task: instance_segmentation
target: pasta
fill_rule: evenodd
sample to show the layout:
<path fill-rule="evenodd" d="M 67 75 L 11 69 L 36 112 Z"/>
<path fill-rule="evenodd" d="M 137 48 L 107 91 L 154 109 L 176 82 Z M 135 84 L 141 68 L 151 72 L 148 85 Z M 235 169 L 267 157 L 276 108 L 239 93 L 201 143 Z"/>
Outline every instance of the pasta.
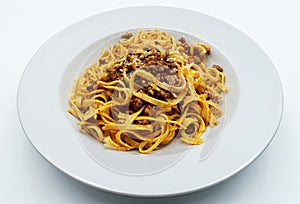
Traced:
<path fill-rule="evenodd" d="M 218 118 L 222 116 L 222 110 L 220 104 L 223 92 L 227 91 L 225 84 L 225 76 L 220 65 L 206 66 L 206 57 L 210 52 L 210 47 L 202 43 L 188 44 L 184 38 L 177 40 L 166 32 L 155 29 L 141 30 L 135 34 L 125 33 L 118 42 L 107 49 L 103 50 L 98 59 L 83 72 L 75 82 L 69 101 L 70 105 L 69 113 L 78 119 L 82 131 L 94 137 L 108 149 L 127 151 L 136 149 L 141 153 L 149 153 L 170 143 L 177 135 L 185 143 L 198 145 L 204 142 L 202 136 L 208 125 L 213 127 L 219 123 Z"/>

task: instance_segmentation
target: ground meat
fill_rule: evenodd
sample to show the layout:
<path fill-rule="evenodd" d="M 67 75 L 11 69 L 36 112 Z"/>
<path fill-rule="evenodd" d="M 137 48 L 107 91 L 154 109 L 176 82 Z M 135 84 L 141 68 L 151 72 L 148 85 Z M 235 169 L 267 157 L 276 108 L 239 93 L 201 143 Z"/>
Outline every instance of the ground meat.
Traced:
<path fill-rule="evenodd" d="M 177 75 L 178 69 L 177 65 L 173 59 L 169 58 L 167 53 L 162 54 L 160 51 L 154 48 L 145 47 L 144 50 L 147 51 L 147 54 L 143 53 L 130 53 L 125 57 L 122 69 L 125 69 L 128 74 L 128 77 L 130 77 L 132 71 L 136 69 L 141 68 L 155 76 L 159 81 L 164 82 L 171 85 L 180 85 L 179 77 Z M 147 85 L 147 83 L 142 83 L 142 79 L 136 78 L 136 83 L 143 86 Z"/>
<path fill-rule="evenodd" d="M 201 58 L 198 56 L 193 56 L 194 63 L 196 64 L 200 64 L 201 62 Z"/>
<path fill-rule="evenodd" d="M 148 52 L 152 51 L 151 50 L 151 48 L 149 47 L 145 47 L 142 49 Z"/>
<path fill-rule="evenodd" d="M 116 80 L 121 80 L 122 78 L 122 74 L 119 69 L 120 68 L 115 67 L 113 68 L 107 69 L 105 73 L 100 79 L 101 81 L 108 82 Z"/>
<path fill-rule="evenodd" d="M 145 107 L 144 112 L 144 114 L 148 116 L 150 115 L 150 112 L 153 106 L 149 104 Z"/>
<path fill-rule="evenodd" d="M 110 76 L 111 80 L 109 81 L 120 80 L 121 78 L 121 73 L 117 72 L 113 72 Z"/>
<path fill-rule="evenodd" d="M 125 70 L 129 79 L 136 69 L 142 69 L 156 77 L 159 81 L 175 86 L 180 86 L 182 82 L 180 80 L 178 73 L 178 66 L 175 61 L 170 58 L 168 53 L 164 53 L 154 48 L 144 47 L 145 53 L 135 52 L 131 52 L 125 57 L 121 59 L 120 63 L 114 64 L 114 66 L 104 70 L 104 74 L 100 80 L 103 81 L 108 82 L 116 80 L 122 80 L 123 74 L 123 70 Z M 142 87 L 137 91 L 157 99 L 168 102 L 175 97 L 168 91 L 156 86 L 151 86 L 147 79 L 146 79 L 137 75 L 134 82 Z M 135 96 L 133 96 L 129 103 L 129 109 L 127 112 L 128 114 L 132 114 L 138 111 L 143 107 L 146 107 L 140 115 L 149 115 L 152 110 L 154 115 L 156 111 L 152 108 L 156 108 L 150 104 L 142 99 Z M 138 120 L 133 123 L 137 124 L 144 125 L 149 123 L 149 121 Z M 175 109 L 171 112 L 175 112 L 178 110 Z"/>
<path fill-rule="evenodd" d="M 132 37 L 134 35 L 131 33 L 127 32 L 121 36 L 121 39 L 128 39 Z"/>
<path fill-rule="evenodd" d="M 104 76 L 99 79 L 104 82 L 107 82 L 111 79 L 107 76 Z"/>
<path fill-rule="evenodd" d="M 189 56 L 188 61 L 188 63 L 192 63 L 194 60 L 193 56 Z"/>
<path fill-rule="evenodd" d="M 173 106 L 170 112 L 167 112 L 171 115 L 178 114 L 180 114 L 180 108 L 178 106 L 174 106 L 174 108 Z"/>
<path fill-rule="evenodd" d="M 212 67 L 217 69 L 218 71 L 223 72 L 223 68 L 219 65 L 214 64 Z"/>
<path fill-rule="evenodd" d="M 178 41 L 182 43 L 186 43 L 186 39 L 183 37 L 179 38 Z"/>
<path fill-rule="evenodd" d="M 190 56 L 191 55 L 190 51 L 190 47 L 189 44 L 185 43 L 183 45 L 184 49 L 184 53 L 185 53 Z"/>
<path fill-rule="evenodd" d="M 184 131 L 188 134 L 192 134 L 195 130 L 195 125 L 191 124 L 189 125 L 188 125 L 187 129 Z"/>
<path fill-rule="evenodd" d="M 201 53 L 198 47 L 195 47 L 194 50 L 194 56 L 196 56 L 200 57 L 200 53 Z"/>
<path fill-rule="evenodd" d="M 87 90 L 90 92 L 94 90 L 93 86 L 91 85 L 92 86 L 87 86 Z"/>
<path fill-rule="evenodd" d="M 161 89 L 157 87 L 155 88 L 149 85 L 145 87 L 144 87 L 141 89 L 139 91 L 157 99 L 165 101 L 169 101 L 170 99 L 174 99 L 173 95 L 168 91 L 166 90 Z"/>
<path fill-rule="evenodd" d="M 147 120 L 139 120 L 135 122 L 137 123 L 135 124 L 142 125 L 147 125 L 151 122 Z"/>
<path fill-rule="evenodd" d="M 177 73 L 177 67 L 173 68 L 172 66 L 168 67 L 167 67 L 164 65 L 153 65 L 145 67 L 144 66 L 144 70 L 150 73 L 156 77 L 156 79 L 160 81 L 160 82 L 164 82 L 170 85 L 172 85 L 176 86 L 180 85 L 180 81 L 179 77 Z M 139 83 L 137 80 L 136 83 L 143 85 L 146 83 Z"/>
<path fill-rule="evenodd" d="M 129 107 L 129 108 L 135 112 L 140 110 L 143 106 L 144 105 L 144 101 L 141 99 L 137 97 L 133 97 L 130 102 Z"/>
<path fill-rule="evenodd" d="M 105 64 L 106 61 L 104 59 L 100 59 L 99 61 L 101 65 Z"/>
<path fill-rule="evenodd" d="M 178 83 L 179 79 L 177 74 L 173 75 L 166 75 L 164 78 L 164 80 L 167 84 L 172 85 L 176 85 Z"/>
<path fill-rule="evenodd" d="M 163 100 L 168 101 L 169 99 L 173 99 L 174 98 L 170 92 L 163 90 L 159 90 L 157 94 L 158 98 L 162 98 Z"/>

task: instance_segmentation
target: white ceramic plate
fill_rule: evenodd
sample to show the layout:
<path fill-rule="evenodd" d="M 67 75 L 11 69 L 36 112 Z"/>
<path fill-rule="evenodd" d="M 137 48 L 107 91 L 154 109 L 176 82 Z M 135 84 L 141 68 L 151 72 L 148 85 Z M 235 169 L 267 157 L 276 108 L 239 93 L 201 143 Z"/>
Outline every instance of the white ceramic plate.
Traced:
<path fill-rule="evenodd" d="M 196 12 L 184 9 L 152 6 L 142 7 L 124 8 L 106 12 L 87 18 L 66 28 L 47 41 L 36 53 L 27 66 L 19 86 L 17 106 L 21 124 L 27 136 L 34 146 L 48 161 L 71 177 L 91 186 L 108 191 L 122 194 L 138 196 L 165 196 L 176 195 L 206 188 L 224 181 L 243 169 L 256 159 L 264 150 L 273 138 L 281 119 L 283 104 L 282 90 L 279 78 L 273 64 L 260 47 L 244 34 L 221 20 Z M 79 132 L 76 124 L 76 120 L 67 113 L 68 101 L 74 81 L 85 67 L 95 60 L 101 49 L 116 42 L 121 33 L 128 31 L 134 31 L 143 28 L 160 28 L 178 37 L 183 36 L 192 41 L 201 41 L 209 44 L 212 48 L 208 63 L 214 63 L 221 64 L 227 77 L 226 84 L 229 88 L 229 92 L 224 96 L 223 105 L 224 113 L 218 126 L 206 132 L 204 145 L 189 147 L 175 140 L 167 147 L 147 155 L 141 155 L 134 152 L 120 152 L 104 149 L 102 145 L 92 138 Z"/>

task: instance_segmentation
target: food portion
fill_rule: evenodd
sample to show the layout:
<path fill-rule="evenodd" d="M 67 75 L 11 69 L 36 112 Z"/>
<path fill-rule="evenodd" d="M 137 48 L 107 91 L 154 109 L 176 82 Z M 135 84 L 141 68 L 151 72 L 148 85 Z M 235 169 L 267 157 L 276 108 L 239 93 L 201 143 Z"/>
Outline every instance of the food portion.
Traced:
<path fill-rule="evenodd" d="M 141 153 L 148 153 L 169 144 L 174 138 L 179 138 L 185 143 L 198 145 L 204 143 L 202 136 L 208 125 L 213 127 L 219 123 L 217 119 L 223 115 L 220 104 L 222 98 L 221 93 L 227 91 L 223 69 L 220 65 L 206 66 L 206 58 L 210 51 L 210 47 L 202 43 L 189 43 L 182 37 L 177 40 L 166 32 L 155 29 L 150 30 L 140 30 L 136 34 L 130 33 L 123 34 L 119 42 L 106 49 L 104 49 L 97 60 L 83 72 L 75 82 L 70 99 L 70 107 L 69 112 L 78 119 L 81 130 L 93 136 L 107 148 L 122 151 L 137 150 Z"/>

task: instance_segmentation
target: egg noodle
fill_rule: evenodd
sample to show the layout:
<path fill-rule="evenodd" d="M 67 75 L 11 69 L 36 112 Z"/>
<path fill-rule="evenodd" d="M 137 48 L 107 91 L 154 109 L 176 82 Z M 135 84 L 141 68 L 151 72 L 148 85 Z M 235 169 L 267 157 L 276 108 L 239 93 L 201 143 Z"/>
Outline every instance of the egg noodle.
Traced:
<path fill-rule="evenodd" d="M 122 151 L 127 151 L 136 149 L 141 153 L 148 153 L 170 143 L 177 135 L 184 143 L 200 145 L 204 142 L 201 136 L 208 125 L 212 127 L 218 124 L 218 118 L 223 114 L 220 106 L 221 98 L 221 93 L 227 90 L 223 70 L 218 64 L 211 67 L 206 67 L 206 57 L 210 52 L 210 47 L 202 43 L 188 44 L 184 38 L 177 40 L 171 35 L 157 29 L 141 30 L 135 34 L 125 33 L 118 42 L 107 49 L 103 50 L 98 59 L 83 72 L 75 82 L 69 101 L 70 105 L 69 112 L 78 119 L 81 130 L 93 136 L 107 148 Z"/>

